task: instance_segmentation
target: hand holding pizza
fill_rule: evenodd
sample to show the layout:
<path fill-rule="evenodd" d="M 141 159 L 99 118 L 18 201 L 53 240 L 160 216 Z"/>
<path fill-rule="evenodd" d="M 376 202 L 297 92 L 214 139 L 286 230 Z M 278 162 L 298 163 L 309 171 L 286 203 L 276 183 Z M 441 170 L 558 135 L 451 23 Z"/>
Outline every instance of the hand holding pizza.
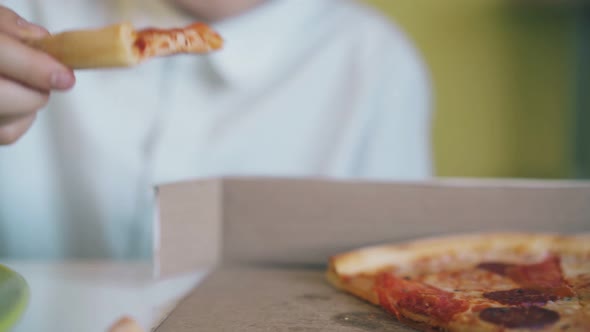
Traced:
<path fill-rule="evenodd" d="M 99 28 L 65 31 L 51 35 L 45 29 L 27 22 L 8 8 L 0 6 L 0 145 L 13 143 L 25 133 L 34 121 L 37 111 L 47 103 L 51 90 L 65 90 L 71 88 L 75 81 L 73 69 L 96 69 L 135 66 L 151 58 L 185 54 L 206 54 L 220 49 L 223 45 L 223 38 L 205 23 L 195 23 L 185 27 L 168 29 L 148 28 L 137 30 L 128 22 Z"/>
<path fill-rule="evenodd" d="M 0 145 L 12 144 L 25 133 L 33 123 L 37 113 L 48 101 L 51 90 L 67 90 L 74 85 L 75 79 L 72 70 L 68 68 L 47 54 L 26 45 L 23 40 L 41 38 L 49 34 L 45 29 L 27 22 L 11 10 L 0 5 Z"/>

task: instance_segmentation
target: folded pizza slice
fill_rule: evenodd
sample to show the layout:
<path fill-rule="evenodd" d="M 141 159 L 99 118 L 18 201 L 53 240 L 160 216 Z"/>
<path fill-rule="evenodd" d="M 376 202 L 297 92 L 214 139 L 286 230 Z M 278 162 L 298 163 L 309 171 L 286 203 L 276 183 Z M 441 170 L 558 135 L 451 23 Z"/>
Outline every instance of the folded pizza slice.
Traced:
<path fill-rule="evenodd" d="M 136 65 L 150 58 L 182 54 L 205 54 L 220 49 L 223 45 L 223 38 L 209 26 L 203 23 L 195 23 L 183 28 L 165 29 L 149 28 L 137 30 L 129 23 L 123 23 L 98 29 L 66 31 L 40 39 L 28 40 L 28 44 L 33 47 L 49 54 L 72 69 L 127 67 Z"/>

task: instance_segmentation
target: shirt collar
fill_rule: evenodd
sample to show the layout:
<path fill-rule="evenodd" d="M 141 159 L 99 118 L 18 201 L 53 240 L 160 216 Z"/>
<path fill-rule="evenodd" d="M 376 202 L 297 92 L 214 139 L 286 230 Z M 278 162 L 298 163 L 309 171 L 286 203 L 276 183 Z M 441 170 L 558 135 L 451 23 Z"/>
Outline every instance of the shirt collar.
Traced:
<path fill-rule="evenodd" d="M 223 49 L 211 55 L 209 59 L 213 69 L 228 84 L 241 86 L 255 84 L 282 68 L 295 51 L 302 48 L 301 41 L 305 41 L 305 35 L 314 32 L 304 28 L 311 25 L 313 21 L 322 19 L 320 15 L 330 0 L 269 0 L 258 7 L 242 15 L 212 25 L 223 37 L 225 41 Z"/>

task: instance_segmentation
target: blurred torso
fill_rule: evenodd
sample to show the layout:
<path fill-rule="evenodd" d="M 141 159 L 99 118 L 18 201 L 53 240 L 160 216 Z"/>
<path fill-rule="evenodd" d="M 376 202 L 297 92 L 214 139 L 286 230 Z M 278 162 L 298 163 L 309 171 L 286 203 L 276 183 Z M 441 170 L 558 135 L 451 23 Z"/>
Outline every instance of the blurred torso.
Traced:
<path fill-rule="evenodd" d="M 0 254 L 15 257 L 101 257 L 132 258 L 147 257 L 151 253 L 153 186 L 161 183 L 203 177 L 235 175 L 312 176 L 406 179 L 422 178 L 431 174 L 426 142 L 415 142 L 417 159 L 395 154 L 400 143 L 385 142 L 383 147 L 373 147 L 371 133 L 378 132 L 382 115 L 382 90 L 397 73 L 401 85 L 407 79 L 423 80 L 412 98 L 425 101 L 417 111 L 384 117 L 393 121 L 388 128 L 403 141 L 407 140 L 405 121 L 427 123 L 428 90 L 425 76 L 407 41 L 374 14 L 348 2 L 336 3 L 332 0 L 271 1 L 253 13 L 219 24 L 218 28 L 228 43 L 224 50 L 210 57 L 182 56 L 153 60 L 135 68 L 77 72 L 77 84 L 74 91 L 52 95 L 50 103 L 40 114 L 33 128 L 17 144 L 0 149 Z M 128 20 L 140 27 L 148 25 L 169 26 L 187 24 L 190 20 L 157 0 L 133 1 L 90 1 L 70 0 L 16 1 L 6 3 L 28 19 L 45 26 L 51 31 L 91 27 Z M 374 165 L 381 158 L 396 165 L 385 171 Z M 390 148 L 392 156 L 372 158 L 371 154 L 387 153 Z M 395 59 L 382 58 L 397 53 Z M 384 75 L 383 68 L 393 71 Z"/>

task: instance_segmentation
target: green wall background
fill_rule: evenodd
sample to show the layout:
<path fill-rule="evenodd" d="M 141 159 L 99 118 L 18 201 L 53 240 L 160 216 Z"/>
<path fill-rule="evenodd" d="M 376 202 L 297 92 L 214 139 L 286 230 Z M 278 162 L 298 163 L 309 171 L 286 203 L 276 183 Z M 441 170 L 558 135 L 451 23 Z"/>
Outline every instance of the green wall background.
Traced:
<path fill-rule="evenodd" d="M 436 116 L 433 131 L 437 175 L 446 176 L 565 178 L 572 175 L 573 165 L 572 118 L 574 103 L 574 11 L 561 6 L 515 5 L 508 0 L 365 0 L 388 14 L 408 33 L 422 53 L 430 69 L 434 85 Z"/>

